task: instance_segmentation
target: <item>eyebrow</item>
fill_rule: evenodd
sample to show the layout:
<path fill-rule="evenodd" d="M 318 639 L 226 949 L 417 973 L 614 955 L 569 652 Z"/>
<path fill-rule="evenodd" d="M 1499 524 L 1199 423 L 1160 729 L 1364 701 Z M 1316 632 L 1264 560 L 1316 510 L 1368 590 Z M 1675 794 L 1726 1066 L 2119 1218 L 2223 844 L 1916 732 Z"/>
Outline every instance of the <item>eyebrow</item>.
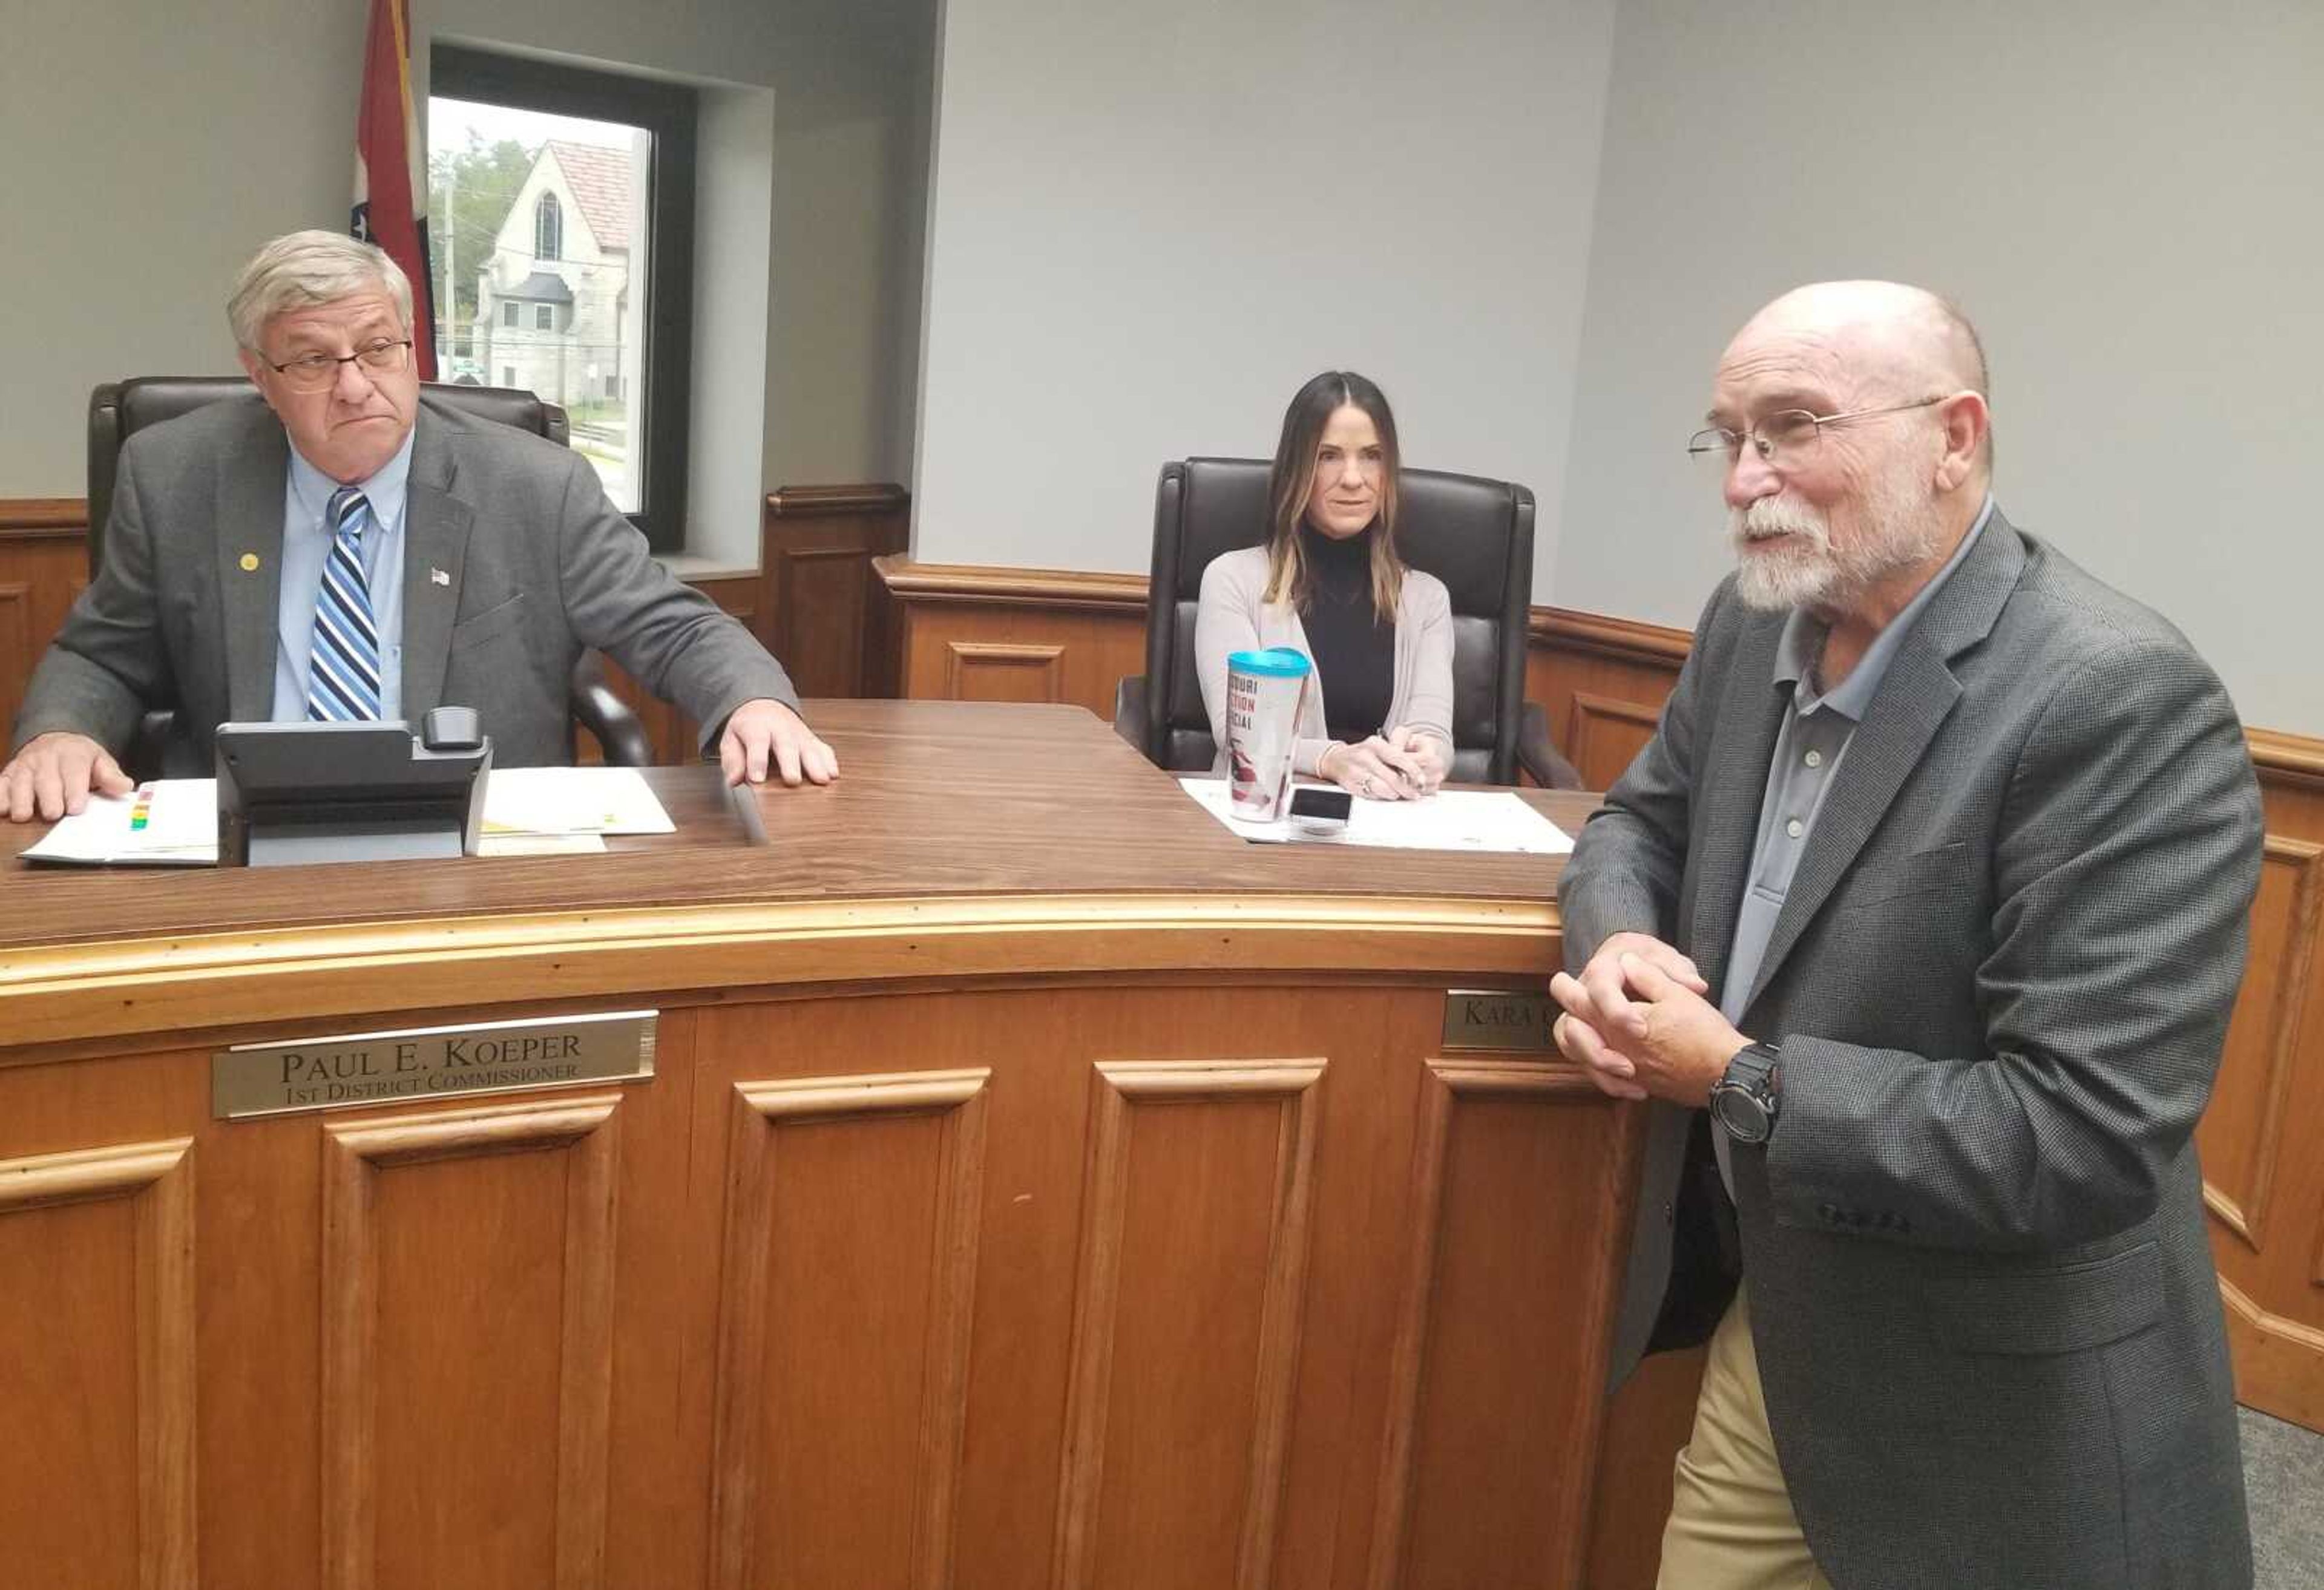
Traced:
<path fill-rule="evenodd" d="M 1795 410 L 1815 414 L 1826 413 L 1830 399 L 1803 389 L 1780 389 L 1766 396 L 1758 410 L 1761 414 Z M 1723 427 L 1725 424 L 1721 410 L 1715 406 L 1705 413 L 1706 421 L 1711 425 Z"/>

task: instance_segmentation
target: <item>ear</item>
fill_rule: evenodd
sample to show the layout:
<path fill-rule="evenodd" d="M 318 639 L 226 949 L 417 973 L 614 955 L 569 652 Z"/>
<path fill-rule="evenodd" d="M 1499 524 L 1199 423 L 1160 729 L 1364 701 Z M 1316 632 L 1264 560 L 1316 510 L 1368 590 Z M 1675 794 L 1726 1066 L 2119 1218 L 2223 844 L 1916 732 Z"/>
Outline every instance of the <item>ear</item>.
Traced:
<path fill-rule="evenodd" d="M 1989 427 L 1989 412 L 1985 400 L 1975 391 L 1963 391 L 1945 400 L 1939 411 L 1944 428 L 1945 449 L 1937 464 L 1934 479 L 1941 491 L 1951 492 L 1975 474 Z"/>
<path fill-rule="evenodd" d="M 281 414 L 270 378 L 273 373 L 259 356 L 247 348 L 237 348 L 237 359 L 258 394 L 270 409 Z"/>

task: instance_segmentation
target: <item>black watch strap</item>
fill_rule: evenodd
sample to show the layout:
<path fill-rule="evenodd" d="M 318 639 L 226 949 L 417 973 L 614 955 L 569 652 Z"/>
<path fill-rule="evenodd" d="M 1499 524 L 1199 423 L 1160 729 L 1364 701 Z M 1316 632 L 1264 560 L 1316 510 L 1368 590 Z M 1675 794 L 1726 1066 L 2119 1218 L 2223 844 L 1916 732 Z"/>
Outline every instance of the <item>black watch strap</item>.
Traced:
<path fill-rule="evenodd" d="M 1775 1044 L 1749 1043 L 1731 1059 L 1722 1078 L 1712 1089 L 1709 1106 L 1714 1118 L 1734 1142 L 1764 1144 L 1772 1134 L 1779 1108 L 1780 1052 Z"/>

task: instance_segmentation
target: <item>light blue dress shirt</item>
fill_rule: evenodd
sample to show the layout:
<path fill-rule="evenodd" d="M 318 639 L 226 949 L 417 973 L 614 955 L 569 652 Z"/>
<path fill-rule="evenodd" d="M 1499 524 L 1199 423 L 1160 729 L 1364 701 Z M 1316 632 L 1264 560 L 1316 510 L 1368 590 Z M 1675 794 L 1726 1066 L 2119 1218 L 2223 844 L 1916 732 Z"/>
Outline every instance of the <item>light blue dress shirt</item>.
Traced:
<path fill-rule="evenodd" d="M 286 483 L 272 721 L 306 721 L 313 630 L 322 579 L 334 538 L 327 519 L 329 500 L 339 485 L 291 448 Z M 408 433 L 400 450 L 370 478 L 356 483 L 369 502 L 370 522 L 362 537 L 362 554 L 381 653 L 383 720 L 401 720 L 401 623 L 403 606 L 404 526 L 413 436 Z"/>

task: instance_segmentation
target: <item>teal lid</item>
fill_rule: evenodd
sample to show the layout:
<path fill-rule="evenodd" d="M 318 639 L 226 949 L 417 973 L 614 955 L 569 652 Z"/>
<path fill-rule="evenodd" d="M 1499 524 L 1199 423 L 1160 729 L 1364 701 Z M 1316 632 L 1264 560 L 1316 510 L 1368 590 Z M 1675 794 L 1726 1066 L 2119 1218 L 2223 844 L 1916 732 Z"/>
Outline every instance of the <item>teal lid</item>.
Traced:
<path fill-rule="evenodd" d="M 1227 660 L 1231 670 L 1264 676 L 1281 677 L 1303 677 L 1311 672 L 1312 665 L 1306 655 L 1291 648 L 1271 648 L 1259 650 L 1242 650 L 1231 653 Z"/>

